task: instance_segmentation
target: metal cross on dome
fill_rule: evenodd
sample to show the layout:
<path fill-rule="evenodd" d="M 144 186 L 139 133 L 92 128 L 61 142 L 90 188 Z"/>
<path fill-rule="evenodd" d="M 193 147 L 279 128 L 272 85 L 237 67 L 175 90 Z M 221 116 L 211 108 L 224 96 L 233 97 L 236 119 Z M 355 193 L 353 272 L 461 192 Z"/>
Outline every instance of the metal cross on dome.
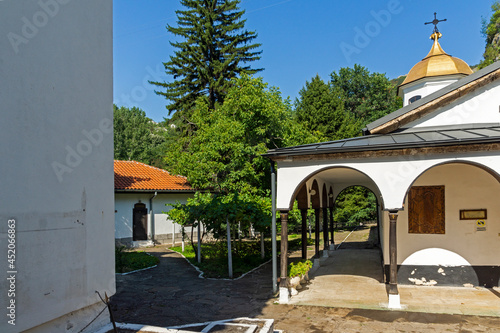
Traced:
<path fill-rule="evenodd" d="M 447 21 L 447 19 L 439 20 L 436 18 L 437 13 L 435 11 L 434 13 L 434 20 L 430 22 L 426 22 L 424 23 L 425 25 L 430 24 L 434 24 L 434 28 L 433 32 L 435 33 L 439 33 L 439 31 L 437 27 L 437 24 L 440 22 Z"/>

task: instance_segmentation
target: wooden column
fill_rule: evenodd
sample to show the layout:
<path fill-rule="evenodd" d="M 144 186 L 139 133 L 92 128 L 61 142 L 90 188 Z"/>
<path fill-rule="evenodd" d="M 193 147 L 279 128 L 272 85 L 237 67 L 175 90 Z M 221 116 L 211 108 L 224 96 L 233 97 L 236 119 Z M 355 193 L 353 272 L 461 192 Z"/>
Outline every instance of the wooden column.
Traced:
<path fill-rule="evenodd" d="M 315 210 L 315 255 L 318 256 L 319 256 L 319 245 L 320 239 L 319 235 L 320 223 L 320 210 L 321 209 L 317 208 Z"/>
<path fill-rule="evenodd" d="M 301 241 L 302 245 L 302 259 L 307 259 L 307 209 L 301 209 L 302 225 L 302 229 L 301 227 L 302 233 L 302 237 Z"/>
<path fill-rule="evenodd" d="M 334 226 L 333 211 L 333 207 L 330 207 L 329 210 L 330 220 L 330 224 L 331 236 L 330 243 L 332 246 L 332 248 L 335 244 L 334 239 Z"/>
<path fill-rule="evenodd" d="M 398 295 L 397 278 L 397 225 L 398 211 L 390 211 L 389 214 L 390 223 L 389 232 L 389 247 L 390 263 L 389 286 L 389 295 Z"/>
<path fill-rule="evenodd" d="M 323 228 L 324 246 L 324 250 L 328 250 L 329 246 L 329 242 L 328 223 L 328 208 L 324 207 L 323 208 Z"/>
<path fill-rule="evenodd" d="M 281 217 L 281 245 L 280 268 L 280 288 L 288 288 L 287 268 L 288 264 L 287 254 L 288 250 L 288 211 L 281 211 L 280 215 Z"/>

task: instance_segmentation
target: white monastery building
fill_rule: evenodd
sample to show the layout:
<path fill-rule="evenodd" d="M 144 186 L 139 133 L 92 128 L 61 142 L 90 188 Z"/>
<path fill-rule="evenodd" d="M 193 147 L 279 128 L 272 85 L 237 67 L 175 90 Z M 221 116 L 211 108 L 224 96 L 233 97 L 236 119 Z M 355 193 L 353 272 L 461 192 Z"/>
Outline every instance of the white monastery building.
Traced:
<path fill-rule="evenodd" d="M 114 160 L 115 207 L 115 238 L 117 244 L 128 246 L 146 246 L 155 244 L 171 243 L 176 240 L 182 239 L 181 227 L 168 218 L 167 212 L 172 208 L 169 204 L 186 203 L 188 198 L 193 197 L 195 190 L 190 187 L 185 177 L 172 175 L 167 171 L 135 161 L 122 161 Z M 191 234 L 191 227 L 185 227 L 183 232 Z"/>
<path fill-rule="evenodd" d="M 411 69 L 398 91 L 405 104 L 402 108 L 368 125 L 364 130 L 364 136 L 336 141 L 270 150 L 267 154 L 277 165 L 277 208 L 281 213 L 283 228 L 286 232 L 287 214 L 296 199 L 301 209 L 313 208 L 324 211 L 324 226 L 328 229 L 326 210 L 332 209 L 336 197 L 343 189 L 355 185 L 365 186 L 375 194 L 378 202 L 380 243 L 388 288 L 389 308 L 401 308 L 398 284 L 500 287 L 500 206 L 498 202 L 500 193 L 500 61 L 474 73 L 464 61 L 446 54 L 439 44 L 440 33 L 435 29 L 431 37 L 433 44 L 430 53 Z M 286 303 L 289 297 L 285 270 L 281 272 L 280 300 Z"/>

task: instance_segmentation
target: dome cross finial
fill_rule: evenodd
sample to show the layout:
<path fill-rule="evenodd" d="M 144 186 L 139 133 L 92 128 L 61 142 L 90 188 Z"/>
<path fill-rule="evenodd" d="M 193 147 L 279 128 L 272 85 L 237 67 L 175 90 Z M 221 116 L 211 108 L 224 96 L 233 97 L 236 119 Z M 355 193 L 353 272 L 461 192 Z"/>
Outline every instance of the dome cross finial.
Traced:
<path fill-rule="evenodd" d="M 425 25 L 429 24 L 433 24 L 434 26 L 433 33 L 435 33 L 439 34 L 439 29 L 438 31 L 437 24 L 440 22 L 447 21 L 447 19 L 439 20 L 436 17 L 437 13 L 435 11 L 434 13 L 434 20 L 430 22 L 426 22 L 424 23 Z"/>

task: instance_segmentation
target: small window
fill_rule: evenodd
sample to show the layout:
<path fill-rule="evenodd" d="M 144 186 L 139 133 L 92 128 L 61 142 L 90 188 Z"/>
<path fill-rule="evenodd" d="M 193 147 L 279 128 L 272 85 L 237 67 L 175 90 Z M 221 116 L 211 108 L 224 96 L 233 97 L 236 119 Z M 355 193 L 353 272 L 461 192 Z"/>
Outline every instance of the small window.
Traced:
<path fill-rule="evenodd" d="M 409 225 L 408 227 L 409 233 L 426 234 L 445 234 L 445 190 L 444 186 L 413 186 L 410 190 L 408 198 L 409 207 L 408 214 L 408 219 Z"/>
<path fill-rule="evenodd" d="M 420 99 L 421 99 L 421 95 L 416 95 L 409 99 L 409 104 L 410 104 Z"/>

